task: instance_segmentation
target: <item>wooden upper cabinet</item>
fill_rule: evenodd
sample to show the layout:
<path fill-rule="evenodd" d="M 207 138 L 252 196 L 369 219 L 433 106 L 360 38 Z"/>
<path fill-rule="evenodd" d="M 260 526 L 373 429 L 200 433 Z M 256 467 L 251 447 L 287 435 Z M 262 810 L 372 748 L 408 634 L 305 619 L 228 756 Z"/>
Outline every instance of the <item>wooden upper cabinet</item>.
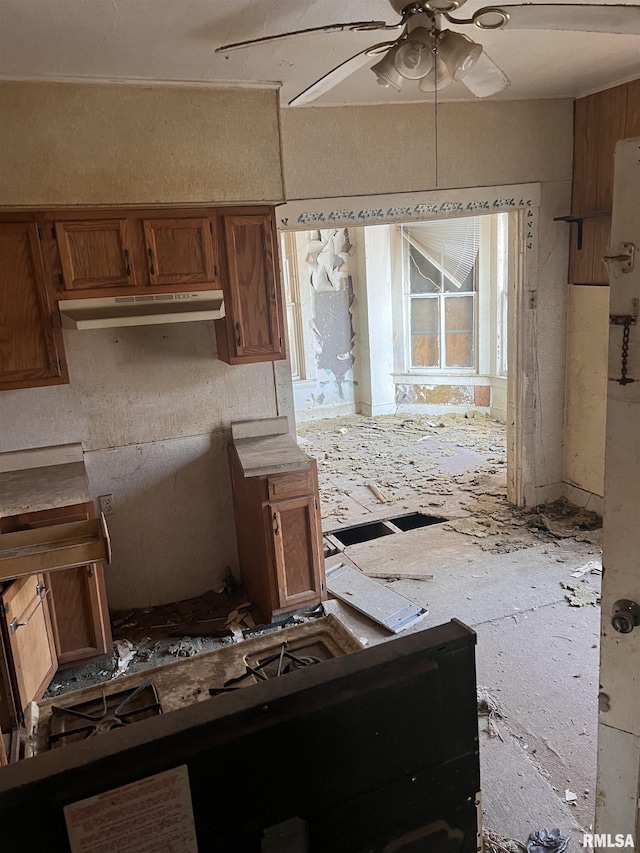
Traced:
<path fill-rule="evenodd" d="M 59 317 L 51 307 L 37 228 L 35 222 L 0 223 L 0 390 L 6 390 L 68 382 Z"/>
<path fill-rule="evenodd" d="M 65 291 L 91 290 L 118 287 L 133 287 L 136 283 L 135 273 L 132 255 L 130 233 L 130 223 L 126 217 L 76 221 L 59 221 L 55 223 L 55 228 L 62 270 L 63 283 Z"/>
<path fill-rule="evenodd" d="M 610 240 L 615 145 L 619 140 L 640 135 L 640 81 L 635 81 L 579 99 L 575 102 L 574 125 L 574 154 L 572 200 L 572 216 L 583 216 L 580 242 L 578 238 L 580 227 L 576 222 L 571 225 L 569 274 L 569 281 L 574 284 L 591 285 L 608 285 L 608 269 L 601 258 L 611 253 Z"/>
<path fill-rule="evenodd" d="M 284 345 L 284 323 L 275 230 L 272 213 L 239 215 L 229 214 L 224 217 L 224 231 L 227 273 L 225 284 L 225 321 L 217 321 L 218 357 L 231 364 L 283 359 L 286 355 Z"/>
<path fill-rule="evenodd" d="M 149 281 L 151 285 L 188 285 L 211 288 L 218 286 L 218 270 L 214 232 L 214 220 L 209 218 L 184 218 L 169 218 L 147 219 L 143 221 L 146 246 Z"/>

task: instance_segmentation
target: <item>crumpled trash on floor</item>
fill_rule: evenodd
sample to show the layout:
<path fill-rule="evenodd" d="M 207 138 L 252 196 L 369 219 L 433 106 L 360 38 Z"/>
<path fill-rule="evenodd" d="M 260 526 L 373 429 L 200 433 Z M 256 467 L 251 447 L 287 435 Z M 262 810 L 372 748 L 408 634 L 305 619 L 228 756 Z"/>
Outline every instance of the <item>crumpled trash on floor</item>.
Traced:
<path fill-rule="evenodd" d="M 527 844 L 527 853 L 562 853 L 566 850 L 572 835 L 563 836 L 558 828 L 550 829 L 542 828 L 530 834 Z"/>

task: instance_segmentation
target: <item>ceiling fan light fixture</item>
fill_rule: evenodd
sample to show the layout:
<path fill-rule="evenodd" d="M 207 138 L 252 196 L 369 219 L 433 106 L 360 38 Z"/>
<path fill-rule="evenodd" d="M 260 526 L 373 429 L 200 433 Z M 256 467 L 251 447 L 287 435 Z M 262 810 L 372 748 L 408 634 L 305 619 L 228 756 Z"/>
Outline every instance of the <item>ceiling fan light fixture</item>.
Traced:
<path fill-rule="evenodd" d="M 438 47 L 438 54 L 444 62 L 453 80 L 460 80 L 472 68 L 479 58 L 483 50 L 482 46 L 474 42 L 464 34 L 448 30 L 442 33 L 440 43 Z"/>
<path fill-rule="evenodd" d="M 418 86 L 419 90 L 425 93 L 433 93 L 441 90 L 451 85 L 454 81 L 444 61 L 438 56 L 436 56 L 435 64 L 430 73 L 420 80 Z"/>
<path fill-rule="evenodd" d="M 394 60 L 397 47 L 392 47 L 375 65 L 371 66 L 371 70 L 375 75 L 380 86 L 385 88 L 392 87 L 398 92 L 402 90 L 403 78 L 396 67 Z"/>
<path fill-rule="evenodd" d="M 458 9 L 465 0 L 429 0 L 424 5 L 428 10 L 438 14 L 443 14 L 452 12 Z"/>
<path fill-rule="evenodd" d="M 421 27 L 413 30 L 405 41 L 394 51 L 393 60 L 396 70 L 404 79 L 417 80 L 426 76 L 431 70 L 433 66 L 434 49 L 435 45 L 433 37 L 427 29 Z"/>
<path fill-rule="evenodd" d="M 498 7 L 486 7 L 477 11 L 471 18 L 471 22 L 480 29 L 487 30 L 493 30 L 502 29 L 510 21 L 510 16 L 508 12 Z"/>

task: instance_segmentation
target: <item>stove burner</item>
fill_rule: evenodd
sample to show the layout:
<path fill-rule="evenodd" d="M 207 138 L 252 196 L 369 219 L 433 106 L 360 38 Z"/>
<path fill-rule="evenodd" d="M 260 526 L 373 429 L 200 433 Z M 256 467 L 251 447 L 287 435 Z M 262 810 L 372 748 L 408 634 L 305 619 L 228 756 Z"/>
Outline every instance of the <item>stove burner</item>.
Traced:
<path fill-rule="evenodd" d="M 51 730 L 49 742 L 51 748 L 63 746 L 108 732 L 161 713 L 161 708 L 155 687 L 149 680 L 132 691 L 122 691 L 108 696 L 104 690 L 100 698 L 69 707 L 51 706 Z"/>
<path fill-rule="evenodd" d="M 245 674 L 227 680 L 221 688 L 211 687 L 208 694 L 215 696 L 238 689 L 243 686 L 243 682 L 252 679 L 251 683 L 277 678 L 300 669 L 322 662 L 321 658 L 313 656 L 297 656 L 285 650 L 286 643 L 282 643 L 280 653 L 269 657 L 262 661 L 256 666 L 251 666 L 245 661 Z M 274 675 L 268 671 L 277 662 L 277 667 Z"/>

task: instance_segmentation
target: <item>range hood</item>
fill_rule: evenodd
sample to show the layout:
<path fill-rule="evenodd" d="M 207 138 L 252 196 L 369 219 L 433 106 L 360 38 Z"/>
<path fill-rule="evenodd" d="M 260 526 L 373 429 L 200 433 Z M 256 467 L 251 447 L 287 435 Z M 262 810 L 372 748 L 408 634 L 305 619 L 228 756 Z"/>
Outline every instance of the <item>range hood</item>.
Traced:
<path fill-rule="evenodd" d="M 90 329 L 183 322 L 218 319 L 225 317 L 223 295 L 222 290 L 206 290 L 208 291 L 153 294 L 146 293 L 140 295 L 62 300 L 58 302 L 64 329 Z"/>

